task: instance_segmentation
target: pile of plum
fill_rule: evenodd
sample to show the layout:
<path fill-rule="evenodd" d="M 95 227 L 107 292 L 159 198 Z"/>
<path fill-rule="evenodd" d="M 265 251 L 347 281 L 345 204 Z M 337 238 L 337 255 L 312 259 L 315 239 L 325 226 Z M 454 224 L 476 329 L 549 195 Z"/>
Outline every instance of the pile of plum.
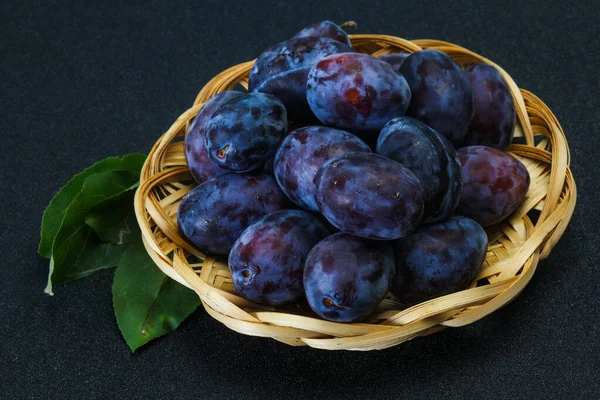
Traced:
<path fill-rule="evenodd" d="M 309 27 L 260 54 L 250 73 L 248 92 L 228 91 L 216 94 L 206 102 L 193 121 L 186 138 L 186 155 L 189 168 L 198 185 L 182 200 L 178 212 L 179 229 L 191 244 L 208 254 L 226 255 L 236 291 L 251 302 L 272 306 L 303 303 L 305 298 L 313 311 L 326 320 L 344 322 L 365 321 L 389 292 L 408 306 L 467 288 L 478 274 L 486 256 L 488 240 L 483 228 L 504 220 L 522 204 L 531 180 L 523 164 L 505 151 L 513 138 L 516 116 L 513 100 L 506 82 L 496 69 L 486 64 L 473 65 L 464 70 L 443 52 L 430 50 L 386 55 L 378 58 L 354 51 L 346 33 L 337 25 L 326 20 Z"/>

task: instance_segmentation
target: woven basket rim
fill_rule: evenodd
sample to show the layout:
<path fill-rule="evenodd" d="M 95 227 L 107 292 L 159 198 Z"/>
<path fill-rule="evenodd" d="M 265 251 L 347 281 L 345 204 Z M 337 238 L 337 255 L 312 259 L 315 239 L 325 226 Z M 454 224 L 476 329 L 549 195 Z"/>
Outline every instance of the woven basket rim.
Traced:
<path fill-rule="evenodd" d="M 539 261 L 547 257 L 564 232 L 573 214 L 576 202 L 576 185 L 569 166 L 570 156 L 565 135 L 556 117 L 542 101 L 530 92 L 519 88 L 507 72 L 491 61 L 462 47 L 444 41 L 424 39 L 410 41 L 392 36 L 366 34 L 350 36 L 354 50 L 378 56 L 402 50 L 412 52 L 424 49 L 442 50 L 461 65 L 484 62 L 496 67 L 506 81 L 514 98 L 517 117 L 516 139 L 508 151 L 524 163 L 531 175 L 531 185 L 523 205 L 504 222 L 487 230 L 490 244 L 483 269 L 470 288 L 404 309 L 391 298 L 386 298 L 368 323 L 339 323 L 322 320 L 303 309 L 293 307 L 278 309 L 253 304 L 237 295 L 233 289 L 226 261 L 205 255 L 192 247 L 179 234 L 175 218 L 177 206 L 182 198 L 193 186 L 185 159 L 182 137 L 187 133 L 190 123 L 205 101 L 216 93 L 234 88 L 239 83 L 247 88 L 248 74 L 255 60 L 231 67 L 216 76 L 203 87 L 191 108 L 184 112 L 153 146 L 143 167 L 135 200 L 135 210 L 146 250 L 160 269 L 171 278 L 197 292 L 206 311 L 213 317 L 231 329 L 247 335 L 270 337 L 287 344 L 325 349 L 366 350 L 382 349 L 450 327 L 464 326 L 480 319 L 511 301 L 523 290 L 534 274 Z M 534 223 L 530 217 L 533 213 L 537 217 Z"/>

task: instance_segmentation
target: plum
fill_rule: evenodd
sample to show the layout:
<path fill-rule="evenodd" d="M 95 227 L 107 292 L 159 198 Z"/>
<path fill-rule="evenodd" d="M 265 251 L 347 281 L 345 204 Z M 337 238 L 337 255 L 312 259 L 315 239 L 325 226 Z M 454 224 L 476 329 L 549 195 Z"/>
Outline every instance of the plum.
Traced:
<path fill-rule="evenodd" d="M 525 166 L 518 160 L 508 153 L 487 146 L 468 146 L 458 150 L 463 172 L 463 187 L 459 204 L 456 210 L 456 214 L 470 217 L 485 227 L 502 221 L 515 211 L 523 202 L 530 185 L 530 176 Z"/>
<path fill-rule="evenodd" d="M 346 153 L 358 151 L 371 152 L 370 148 L 360 139 L 354 135 L 344 131 L 332 128 L 315 126 L 310 126 L 295 130 L 283 141 L 275 156 L 274 170 L 275 176 L 281 188 L 291 201 L 303 208 L 313 211 L 319 211 L 314 196 L 314 179 L 318 169 L 328 160 Z"/>
<path fill-rule="evenodd" d="M 206 125 L 208 120 L 221 105 L 230 100 L 243 94 L 237 91 L 225 91 L 214 95 L 206 102 L 197 114 L 190 127 L 185 139 L 185 153 L 188 167 L 192 176 L 198 183 L 202 183 L 207 180 L 211 179 L 228 172 L 229 170 L 221 168 L 211 161 L 204 148 Z"/>
<path fill-rule="evenodd" d="M 419 225 L 423 212 L 423 190 L 417 178 L 410 170 L 399 163 L 380 155 L 362 152 L 353 152 L 331 159 L 320 167 L 314 179 L 317 206 L 330 223 L 339 229 L 350 234 L 370 239 L 391 240 L 408 235 Z"/>
<path fill-rule="evenodd" d="M 304 264 L 308 253 L 317 242 L 329 235 L 329 229 L 315 214 L 301 210 L 281 210 L 269 214 L 249 226 L 236 241 L 229 255 L 228 263 L 232 276 L 234 287 L 241 296 L 256 303 L 274 306 L 289 304 L 295 301 L 304 294 L 302 280 Z"/>
<path fill-rule="evenodd" d="M 506 150 L 512 141 L 516 122 L 516 115 L 514 102 L 509 87 L 499 72 L 492 66 L 481 62 L 464 70 L 472 88 L 474 113 L 472 121 L 468 132 L 461 144 L 462 146 L 481 145 L 492 147 L 502 150 Z"/>
<path fill-rule="evenodd" d="M 251 69 L 249 79 L 249 91 L 267 93 L 277 96 L 284 104 L 288 112 L 290 119 L 295 120 L 315 119 L 309 108 L 306 98 L 306 87 L 308 72 L 321 58 L 333 54 L 352 51 L 351 47 L 333 39 L 312 36 L 295 38 L 280 43 L 267 50 L 260 55 Z"/>
<path fill-rule="evenodd" d="M 404 115 L 410 101 L 411 93 L 406 81 L 401 75 L 397 74 L 389 64 L 379 59 L 366 54 L 356 53 L 342 53 L 325 57 L 318 62 L 309 72 L 307 84 L 307 99 L 311 109 L 315 115 L 323 124 L 351 131 L 364 136 L 376 136 L 386 123 L 393 118 Z"/>
<path fill-rule="evenodd" d="M 303 280 L 306 297 L 310 306 L 318 315 L 327 320 L 341 322 L 355 322 L 365 320 L 377 307 L 389 291 L 394 275 L 394 257 L 392 249 L 387 242 L 362 239 L 345 233 L 337 233 L 326 238 L 319 242 L 309 253 L 305 263 Z"/>
<path fill-rule="evenodd" d="M 286 197 L 281 191 L 274 178 L 264 173 L 253 173 L 245 174 L 227 173 L 201 184 L 188 193 L 182 200 L 179 206 L 177 216 L 179 228 L 185 237 L 195 246 L 206 253 L 222 255 L 228 254 L 235 241 L 246 228 L 255 221 L 269 213 L 286 208 L 288 204 Z"/>
<path fill-rule="evenodd" d="M 403 63 L 408 57 L 411 53 L 400 51 L 401 52 L 392 53 L 384 55 L 377 57 L 381 60 L 386 62 L 391 65 L 396 72 L 400 74 L 400 68 Z"/>
<path fill-rule="evenodd" d="M 411 102 L 407 110 L 406 115 L 422 121 L 437 132 L 449 139 L 455 147 L 460 144 L 467 132 L 473 115 L 473 98 L 471 86 L 465 74 L 455 62 L 446 54 L 436 50 L 423 50 L 412 54 L 403 62 L 400 68 L 400 72 L 406 80 L 412 94 Z"/>
<path fill-rule="evenodd" d="M 471 219 L 459 216 L 452 216 L 444 221 L 433 224 L 423 225 L 410 235 L 396 241 L 391 245 L 394 249 L 396 262 L 396 271 L 391 291 L 398 299 L 407 305 L 411 305 L 462 290 L 468 287 L 480 270 L 486 256 L 488 241 L 486 234 L 482 227 Z"/>
<path fill-rule="evenodd" d="M 356 23 L 352 21 L 349 21 L 340 26 L 330 21 L 327 20 L 321 21 L 311 25 L 303 29 L 294 36 L 294 38 L 307 37 L 320 37 L 332 39 L 342 43 L 350 47 L 352 47 L 350 40 L 347 34 L 343 29 L 342 26 L 346 26 L 354 28 L 356 27 Z"/>
<path fill-rule="evenodd" d="M 247 172 L 262 167 L 275 153 L 287 130 L 287 115 L 284 105 L 274 96 L 262 93 L 248 93 L 236 97 L 221 105 L 213 114 L 207 122 L 205 138 L 205 149 L 211 160 L 220 167 L 238 172 Z"/>
<path fill-rule="evenodd" d="M 458 204 L 462 185 L 462 168 L 456 151 L 448 140 L 420 121 L 405 116 L 396 118 L 389 122 L 380 133 L 378 140 L 377 153 L 399 162 L 413 172 L 419 180 L 423 189 L 424 197 L 424 208 L 423 223 L 434 222 L 448 217 L 454 210 Z"/>

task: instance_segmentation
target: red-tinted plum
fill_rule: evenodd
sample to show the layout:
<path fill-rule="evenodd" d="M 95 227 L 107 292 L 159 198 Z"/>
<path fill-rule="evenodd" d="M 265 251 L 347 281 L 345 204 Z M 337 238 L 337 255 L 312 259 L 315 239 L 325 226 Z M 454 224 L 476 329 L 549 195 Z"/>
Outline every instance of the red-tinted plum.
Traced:
<path fill-rule="evenodd" d="M 274 96 L 262 93 L 249 93 L 236 97 L 221 105 L 213 114 L 207 123 L 205 139 L 205 149 L 211 160 L 220 167 L 238 172 L 246 172 L 262 167 L 274 154 L 287 132 L 287 115 L 284 105 Z"/>
<path fill-rule="evenodd" d="M 480 146 L 469 146 L 458 150 L 463 172 L 463 187 L 459 204 L 456 210 L 456 214 L 467 216 L 473 219 L 485 227 L 504 220 L 518 208 L 524 200 L 530 184 L 530 177 L 528 171 L 522 163 L 510 154 L 490 147 Z"/>
<path fill-rule="evenodd" d="M 268 93 L 276 96 L 283 102 L 287 109 L 290 119 L 297 120 L 314 119 L 306 99 L 306 86 L 308 73 L 312 66 L 325 56 L 338 53 L 352 51 L 352 48 L 338 41 L 327 38 L 317 37 L 302 37 L 292 39 L 282 42 L 267 50 L 259 56 L 250 72 L 249 81 L 249 91 Z"/>
<path fill-rule="evenodd" d="M 467 132 L 473 115 L 473 99 L 471 87 L 464 73 L 456 63 L 446 54 L 435 50 L 424 50 L 412 54 L 401 64 L 400 71 L 408 83 L 412 94 L 411 102 L 406 115 L 420 120 L 447 138 L 455 146 L 460 144 Z"/>
<path fill-rule="evenodd" d="M 348 130 L 365 136 L 376 136 L 386 123 L 393 118 L 404 115 L 409 103 L 411 96 L 410 90 L 404 78 L 395 72 L 389 64 L 369 55 L 358 53 L 344 53 L 325 57 L 316 64 L 309 72 L 307 86 L 307 99 L 311 109 L 317 118 L 326 125 Z"/>
<path fill-rule="evenodd" d="M 305 260 L 309 252 L 317 242 L 329 235 L 329 229 L 315 214 L 301 210 L 282 210 L 269 214 L 249 226 L 236 241 L 229 255 L 228 263 L 232 276 L 234 287 L 241 296 L 256 303 L 274 306 L 289 304 L 297 300 L 304 294 L 302 279 Z"/>
<path fill-rule="evenodd" d="M 482 145 L 496 148 L 500 150 L 506 150 L 513 138 L 516 121 L 515 105 L 508 86 L 501 74 L 492 66 L 484 63 L 480 63 L 467 68 L 465 72 L 472 88 L 474 112 L 470 128 L 461 145 L 463 146 Z"/>
<path fill-rule="evenodd" d="M 208 120 L 221 105 L 235 97 L 242 95 L 242 93 L 237 91 L 225 91 L 214 95 L 206 102 L 195 117 L 185 138 L 185 151 L 187 163 L 191 174 L 198 183 L 202 183 L 207 180 L 211 179 L 228 172 L 229 170 L 221 168 L 212 162 L 205 150 L 204 146 L 206 127 Z"/>
<path fill-rule="evenodd" d="M 399 163 L 380 155 L 362 152 L 353 152 L 330 160 L 321 166 L 314 179 L 316 201 L 320 210 L 330 223 L 339 229 L 350 234 L 370 239 L 391 240 L 408 235 L 419 225 L 423 212 L 423 191 L 418 179 L 410 170 Z"/>
<path fill-rule="evenodd" d="M 337 233 L 326 238 L 317 244 L 309 253 L 304 269 L 304 286 L 307 300 L 310 306 L 318 315 L 327 320 L 341 322 L 355 322 L 365 320 L 377 307 L 389 290 L 394 276 L 394 257 L 392 249 L 387 242 L 367 240 L 343 233 Z"/>
<path fill-rule="evenodd" d="M 441 220 L 449 216 L 454 210 L 458 204 L 462 185 L 462 174 L 460 161 L 455 149 L 448 140 L 420 121 L 404 116 L 390 121 L 381 132 L 378 139 L 377 153 L 399 162 L 412 171 L 419 180 L 423 189 L 424 199 L 424 213 L 422 222 L 426 223 Z"/>
<path fill-rule="evenodd" d="M 284 193 L 296 204 L 303 208 L 314 211 L 319 211 L 314 196 L 314 178 L 319 168 L 328 160 L 347 153 L 356 151 L 371 152 L 368 146 L 360 139 L 354 135 L 344 131 L 332 128 L 315 126 L 311 126 L 295 130 L 283 141 L 276 154 L 274 168 L 275 177 Z"/>
<path fill-rule="evenodd" d="M 199 249 L 208 253 L 224 255 L 228 254 L 235 241 L 246 228 L 255 221 L 269 213 L 286 208 L 288 203 L 273 177 L 263 173 L 241 174 L 229 173 L 200 184 L 184 197 L 179 206 L 177 217 L 180 230 L 189 241 Z"/>
<path fill-rule="evenodd" d="M 486 255 L 488 240 L 485 232 L 481 226 L 471 219 L 458 216 L 453 216 L 444 221 L 433 224 L 423 225 L 412 234 L 393 243 L 396 261 L 396 272 L 391 292 L 407 306 L 466 289 L 480 271 Z"/>

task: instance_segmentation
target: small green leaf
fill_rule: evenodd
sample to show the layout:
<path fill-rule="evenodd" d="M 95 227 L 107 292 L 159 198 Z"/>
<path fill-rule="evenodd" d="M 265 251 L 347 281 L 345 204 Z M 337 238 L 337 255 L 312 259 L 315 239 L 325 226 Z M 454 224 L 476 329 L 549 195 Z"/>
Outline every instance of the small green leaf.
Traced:
<path fill-rule="evenodd" d="M 113 285 L 113 303 L 116 319 L 121 332 L 132 352 L 149 341 L 173 330 L 199 306 L 200 300 L 196 293 L 174 281 L 162 273 L 147 253 L 143 245 L 135 243 L 129 246 L 123 255 L 116 270 Z"/>
<path fill-rule="evenodd" d="M 127 244 L 133 241 L 139 241 L 141 233 L 136 219 L 133 205 L 135 193 L 134 189 L 120 194 L 93 207 L 85 217 L 85 223 L 94 230 L 94 231 L 102 241 L 119 245 Z"/>
<path fill-rule="evenodd" d="M 87 275 L 95 270 L 116 266 L 119 254 L 122 250 L 117 249 L 112 245 L 100 246 L 100 242 L 89 226 L 85 224 L 85 218 L 89 211 L 99 204 L 112 199 L 137 187 L 138 173 L 131 171 L 111 171 L 96 173 L 87 177 L 80 192 L 75 197 L 63 214 L 62 223 L 53 241 L 51 272 L 48 285 L 51 289 L 53 284 L 69 282 Z M 98 265 L 92 256 L 104 255 Z"/>
<path fill-rule="evenodd" d="M 122 158 L 116 157 L 112 157 L 98 162 L 73 177 L 53 198 L 45 211 L 42 219 L 41 238 L 38 250 L 39 254 L 47 258 L 51 258 L 54 238 L 60 228 L 62 219 L 72 201 L 82 189 L 86 178 L 96 173 L 101 172 L 120 170 L 135 172 L 138 176 L 146 157 L 144 154 L 130 154 Z"/>
<path fill-rule="evenodd" d="M 86 235 L 84 240 L 83 234 L 75 237 L 78 239 L 83 239 L 73 243 L 74 246 L 82 246 L 76 261 L 72 263 L 70 269 L 62 271 L 60 275 L 56 275 L 52 278 L 54 271 L 54 258 L 50 259 L 49 277 L 47 285 L 44 292 L 52 296 L 53 294 L 53 284 L 67 283 L 82 278 L 102 269 L 112 268 L 118 265 L 120 259 L 127 246 L 123 246 L 100 242 L 91 229 L 87 226 L 82 228 Z"/>

